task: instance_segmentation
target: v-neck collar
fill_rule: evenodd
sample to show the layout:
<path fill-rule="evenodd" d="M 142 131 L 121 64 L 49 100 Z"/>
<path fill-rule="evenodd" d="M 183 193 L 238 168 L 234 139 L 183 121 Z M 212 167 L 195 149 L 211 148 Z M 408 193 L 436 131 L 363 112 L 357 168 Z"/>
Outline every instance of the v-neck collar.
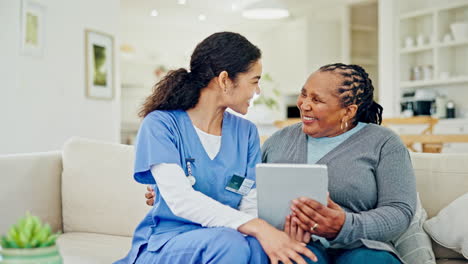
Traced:
<path fill-rule="evenodd" d="M 367 124 L 366 126 L 355 133 L 349 137 L 340 144 L 334 148 L 317 161 L 316 164 L 326 164 L 335 154 L 338 150 L 339 149 L 343 148 L 352 143 L 354 138 L 357 137 L 370 127 L 371 127 L 372 124 Z M 305 146 L 299 149 L 302 155 L 298 156 L 301 157 L 301 162 L 303 163 L 307 163 L 308 157 L 307 134 L 305 134 L 302 130 L 302 126 L 301 126 L 297 129 L 300 129 L 301 138 L 300 139 L 300 146 Z"/>
<path fill-rule="evenodd" d="M 324 164 L 329 161 L 338 150 L 345 147 L 353 142 L 353 139 L 359 135 L 364 131 L 370 127 L 368 123 L 366 126 L 361 129 L 350 136 L 341 143 L 326 154 L 320 159 L 315 163 L 320 164 Z"/>
<path fill-rule="evenodd" d="M 196 139 L 194 139 L 195 148 L 208 160 L 211 161 L 216 161 L 222 154 L 224 145 L 226 145 L 225 141 L 227 137 L 226 131 L 229 131 L 227 130 L 228 124 L 227 118 L 227 114 L 226 110 L 223 114 L 222 126 L 221 131 L 221 139 L 219 151 L 213 159 L 210 158 L 204 147 L 192 121 L 190 117 L 186 111 L 183 111 L 186 123 L 187 129 L 189 129 Z"/>

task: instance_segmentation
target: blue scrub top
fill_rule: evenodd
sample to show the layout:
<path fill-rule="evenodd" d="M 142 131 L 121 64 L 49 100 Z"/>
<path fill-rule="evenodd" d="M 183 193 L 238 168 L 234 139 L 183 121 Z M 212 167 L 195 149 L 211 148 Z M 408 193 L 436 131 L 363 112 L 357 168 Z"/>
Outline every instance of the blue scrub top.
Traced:
<path fill-rule="evenodd" d="M 118 263 L 133 263 L 137 256 L 140 247 L 147 243 L 148 251 L 157 251 L 169 240 L 178 234 L 202 227 L 198 224 L 174 215 L 164 200 L 150 171 L 151 166 L 163 163 L 179 164 L 188 176 L 186 159 L 195 159 L 191 164 L 192 173 L 196 178 L 196 183 L 192 188 L 218 201 L 233 208 L 238 209 L 242 196 L 224 189 L 234 174 L 255 180 L 255 165 L 261 161 L 260 143 L 257 129 L 253 123 L 235 115 L 225 112 L 223 118 L 221 144 L 219 152 L 215 158 L 211 160 L 205 150 L 187 113 L 181 110 L 172 110 L 168 111 L 156 110 L 147 115 L 143 121 L 137 136 L 135 147 L 136 155 L 134 173 L 135 180 L 144 184 L 155 184 L 156 199 L 152 209 L 138 226 L 134 234 L 131 251 L 126 258 Z"/>

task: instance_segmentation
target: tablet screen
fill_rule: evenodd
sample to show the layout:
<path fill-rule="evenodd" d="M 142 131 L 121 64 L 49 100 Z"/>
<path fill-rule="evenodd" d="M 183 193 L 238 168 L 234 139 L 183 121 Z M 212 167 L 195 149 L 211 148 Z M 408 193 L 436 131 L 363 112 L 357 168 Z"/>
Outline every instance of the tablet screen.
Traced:
<path fill-rule="evenodd" d="M 292 212 L 290 208 L 292 200 L 302 196 L 311 198 L 325 205 L 327 204 L 328 181 L 327 165 L 309 164 L 258 164 L 256 168 L 257 193 L 258 197 L 258 216 L 282 231 L 283 229 L 285 217 Z"/>

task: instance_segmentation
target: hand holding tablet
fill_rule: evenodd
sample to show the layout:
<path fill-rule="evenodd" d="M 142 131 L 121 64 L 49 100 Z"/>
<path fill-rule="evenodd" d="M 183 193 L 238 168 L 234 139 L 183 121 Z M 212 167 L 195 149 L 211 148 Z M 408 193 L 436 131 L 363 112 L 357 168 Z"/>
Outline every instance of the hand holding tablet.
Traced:
<path fill-rule="evenodd" d="M 328 197 L 328 201 L 326 205 L 321 204 L 314 200 L 306 197 L 301 197 L 292 201 L 291 209 L 293 212 L 294 216 L 300 220 L 298 224 L 302 229 L 307 230 L 312 234 L 329 239 L 334 239 L 339 233 L 345 221 L 346 216 L 344 210 L 337 204 Z"/>

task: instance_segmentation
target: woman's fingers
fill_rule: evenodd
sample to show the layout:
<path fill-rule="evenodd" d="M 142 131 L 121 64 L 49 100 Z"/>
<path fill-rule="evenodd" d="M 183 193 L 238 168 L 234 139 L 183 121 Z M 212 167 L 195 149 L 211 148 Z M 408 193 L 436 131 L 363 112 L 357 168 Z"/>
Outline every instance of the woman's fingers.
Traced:
<path fill-rule="evenodd" d="M 281 255 L 278 260 L 282 261 L 278 263 L 287 264 L 293 264 L 288 256 L 284 255 Z"/>
<path fill-rule="evenodd" d="M 146 192 L 145 195 L 146 200 L 147 199 L 151 199 L 153 195 L 152 194 L 151 192 Z"/>
<path fill-rule="evenodd" d="M 291 228 L 290 229 L 291 222 L 290 218 L 291 219 L 290 215 L 289 214 L 287 217 L 286 215 L 286 218 L 284 226 L 284 232 L 290 236 L 291 236 L 290 232 Z"/>
<path fill-rule="evenodd" d="M 296 201 L 292 207 L 292 210 L 296 213 L 301 212 L 310 219 L 316 222 L 322 223 L 327 215 L 328 217 L 331 212 L 329 211 L 325 212 L 328 214 L 323 214 L 323 210 L 321 211 L 317 211 L 320 210 L 316 207 L 314 208 L 305 203 L 301 201 Z"/>
<path fill-rule="evenodd" d="M 292 217 L 291 220 L 291 233 L 290 237 L 293 239 L 298 240 L 296 239 L 297 233 L 297 224 L 295 219 L 294 221 L 295 217 Z"/>
<path fill-rule="evenodd" d="M 293 217 L 292 220 L 292 227 L 290 227 L 294 230 L 296 230 L 294 239 L 295 239 L 300 242 L 302 242 L 302 239 L 304 234 L 303 229 L 298 226 L 298 222 L 299 222 L 297 218 L 295 217 Z"/>
<path fill-rule="evenodd" d="M 318 260 L 315 254 L 308 248 L 305 246 L 299 245 L 295 248 L 296 252 L 297 252 L 307 257 L 312 260 L 312 261 L 317 262 Z"/>
<path fill-rule="evenodd" d="M 278 259 L 275 257 L 270 257 L 270 264 L 278 264 Z"/>
<path fill-rule="evenodd" d="M 295 201 L 297 201 L 306 205 L 312 209 L 319 214 L 323 216 L 327 216 L 328 215 L 333 214 L 333 210 L 317 201 L 306 197 L 300 197 L 300 198 Z"/>
<path fill-rule="evenodd" d="M 288 257 L 288 260 L 291 262 L 290 260 L 295 260 L 293 261 L 297 264 L 307 264 L 307 263 L 302 256 L 301 256 L 297 253 L 295 251 L 291 250 Z"/>
<path fill-rule="evenodd" d="M 285 252 L 283 254 L 279 253 L 278 258 L 282 263 L 293 263 L 291 260 L 295 263 L 298 264 L 307 264 L 303 256 L 305 256 L 315 262 L 317 262 L 317 258 L 313 252 L 308 248 L 307 248 L 305 243 L 303 243 L 295 242 L 294 245 Z"/>
<path fill-rule="evenodd" d="M 337 210 L 341 210 L 342 208 L 332 200 L 331 199 L 328 194 L 328 206 L 327 204 L 328 208 L 329 208 Z"/>
<path fill-rule="evenodd" d="M 303 236 L 302 241 L 307 244 L 310 242 L 311 238 L 311 233 L 309 232 L 304 232 Z"/>
<path fill-rule="evenodd" d="M 148 199 L 147 198 L 146 203 L 148 206 L 153 206 L 154 204 L 154 199 Z"/>
<path fill-rule="evenodd" d="M 312 219 L 301 211 L 301 210 L 296 207 L 293 206 L 292 209 L 296 218 L 297 220 L 298 218 L 297 224 L 299 227 L 305 230 L 309 230 L 311 225 L 312 226 L 315 223 L 313 219 Z"/>

